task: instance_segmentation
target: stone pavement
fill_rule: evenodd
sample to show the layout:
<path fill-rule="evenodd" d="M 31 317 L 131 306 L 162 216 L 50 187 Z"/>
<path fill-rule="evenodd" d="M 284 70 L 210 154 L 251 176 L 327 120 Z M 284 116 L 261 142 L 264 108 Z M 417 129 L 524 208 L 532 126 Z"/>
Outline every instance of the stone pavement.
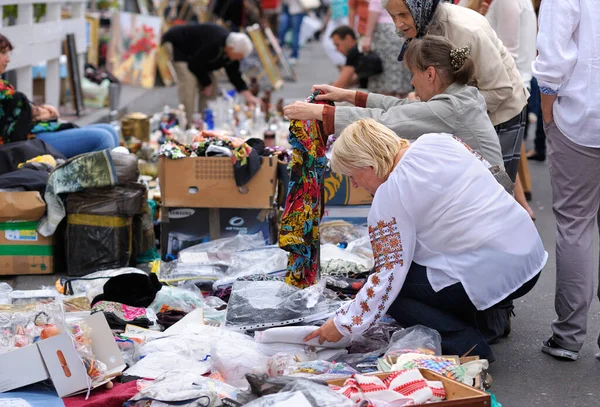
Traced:
<path fill-rule="evenodd" d="M 530 167 L 533 183 L 533 197 L 532 206 L 537 217 L 536 224 L 550 255 L 548 263 L 537 285 L 531 293 L 515 302 L 517 316 L 513 320 L 513 332 L 510 337 L 493 347 L 497 359 L 490 369 L 494 380 L 492 390 L 504 407 L 531 407 L 600 406 L 600 361 L 595 359 L 595 353 L 599 351 L 595 341 L 600 331 L 599 301 L 595 301 L 590 312 L 588 339 L 577 362 L 561 362 L 541 353 L 541 344 L 550 334 L 550 323 L 554 317 L 554 296 L 555 276 L 554 253 L 555 222 L 551 207 L 551 195 L 548 169 L 546 163 L 531 162 Z M 308 95 L 312 84 L 333 82 L 338 72 L 329 62 L 320 44 L 310 44 L 303 49 L 297 67 L 298 83 L 285 83 L 284 88 L 274 94 L 274 100 L 280 96 L 287 100 L 302 99 Z M 175 106 L 177 101 L 176 88 L 159 88 L 142 92 L 126 105 L 128 110 L 152 113 L 162 110 L 165 104 Z M 56 276 L 22 276 L 15 279 L 16 287 L 28 289 L 54 284 Z M 598 256 L 598 243 L 594 247 Z"/>

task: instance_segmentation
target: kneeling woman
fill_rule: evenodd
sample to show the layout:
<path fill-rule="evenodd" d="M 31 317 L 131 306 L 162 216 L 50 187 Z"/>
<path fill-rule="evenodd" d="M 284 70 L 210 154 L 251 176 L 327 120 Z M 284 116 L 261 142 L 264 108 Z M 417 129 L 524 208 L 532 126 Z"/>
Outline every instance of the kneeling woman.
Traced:
<path fill-rule="evenodd" d="M 389 129 L 371 119 L 363 119 L 348 126 L 333 145 L 331 164 L 334 171 L 351 177 L 354 185 L 363 187 L 374 195 L 368 222 L 375 262 L 375 271 L 354 300 L 341 308 L 334 317 L 306 339 L 317 338 L 334 342 L 345 336 L 359 336 L 387 312 L 404 327 L 420 324 L 437 330 L 441 333 L 443 353 L 461 355 L 474 348 L 471 353 L 494 361 L 491 350 L 475 323 L 475 311 L 488 309 L 503 300 L 520 298 L 533 288 L 547 260 L 547 254 L 534 224 L 526 212 L 495 180 L 488 168 L 490 164 L 460 141 L 446 134 L 427 134 L 412 142 L 399 138 Z"/>
<path fill-rule="evenodd" d="M 49 105 L 37 106 L 30 102 L 25 95 L 15 90 L 11 84 L 4 80 L 0 79 L 0 145 L 18 141 L 22 141 L 36 137 L 44 141 L 67 158 L 89 152 L 115 148 L 119 145 L 119 138 L 117 133 L 110 124 L 100 124 L 92 125 L 81 128 L 75 128 L 71 125 L 58 121 L 59 114 L 56 108 Z M 4 36 L 0 34 L 0 75 L 4 74 L 10 61 L 10 55 L 13 49 L 11 42 Z"/>

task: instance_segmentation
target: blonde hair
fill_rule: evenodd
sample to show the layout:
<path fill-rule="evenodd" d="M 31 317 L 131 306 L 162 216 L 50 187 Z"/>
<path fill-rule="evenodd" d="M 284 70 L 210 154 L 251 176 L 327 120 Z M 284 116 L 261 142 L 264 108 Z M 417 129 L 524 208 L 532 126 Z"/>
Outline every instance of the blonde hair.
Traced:
<path fill-rule="evenodd" d="M 372 119 L 362 119 L 349 125 L 341 134 L 333 145 L 331 161 L 332 170 L 338 174 L 351 175 L 352 171 L 364 168 L 373 167 L 376 175 L 381 179 L 385 179 L 393 169 L 395 159 L 400 150 L 409 146 L 409 141 L 398 137 L 393 131 Z"/>

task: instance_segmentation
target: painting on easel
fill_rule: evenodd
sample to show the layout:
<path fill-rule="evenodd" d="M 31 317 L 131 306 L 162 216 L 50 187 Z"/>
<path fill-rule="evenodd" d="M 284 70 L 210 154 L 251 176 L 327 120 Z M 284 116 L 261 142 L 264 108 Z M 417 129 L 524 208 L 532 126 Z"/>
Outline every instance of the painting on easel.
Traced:
<path fill-rule="evenodd" d="M 162 20 L 158 17 L 147 16 L 125 12 L 121 12 L 113 16 L 108 63 L 111 71 L 122 83 L 150 88 L 154 87 L 156 76 L 156 58 L 160 40 Z"/>
<path fill-rule="evenodd" d="M 277 65 L 277 57 L 274 57 L 266 43 L 260 27 L 257 23 L 252 26 L 247 27 L 246 31 L 251 39 L 262 64 L 263 68 L 262 72 L 258 75 L 259 79 L 263 74 L 266 74 L 271 84 L 276 91 L 283 85 L 283 83 L 280 72 Z"/>
<path fill-rule="evenodd" d="M 277 39 L 272 31 L 268 26 L 264 30 L 266 38 L 270 44 L 274 51 L 276 55 L 278 60 L 287 76 L 287 80 L 288 79 L 295 82 L 297 79 L 294 69 L 290 63 L 287 57 L 283 51 Z"/>

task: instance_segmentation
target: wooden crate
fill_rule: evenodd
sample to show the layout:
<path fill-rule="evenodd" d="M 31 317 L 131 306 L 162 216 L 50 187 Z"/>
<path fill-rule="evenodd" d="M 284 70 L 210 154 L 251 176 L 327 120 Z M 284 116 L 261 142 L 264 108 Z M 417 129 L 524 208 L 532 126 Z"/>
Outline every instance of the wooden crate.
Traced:
<path fill-rule="evenodd" d="M 489 394 L 485 392 L 448 378 L 437 373 L 424 369 L 419 369 L 424 378 L 431 381 L 439 381 L 443 383 L 446 393 L 446 400 L 431 404 L 432 406 L 455 407 L 490 407 L 491 401 Z M 346 379 L 330 380 L 326 383 L 342 387 Z M 383 380 L 392 373 L 377 373 L 373 374 Z"/>

